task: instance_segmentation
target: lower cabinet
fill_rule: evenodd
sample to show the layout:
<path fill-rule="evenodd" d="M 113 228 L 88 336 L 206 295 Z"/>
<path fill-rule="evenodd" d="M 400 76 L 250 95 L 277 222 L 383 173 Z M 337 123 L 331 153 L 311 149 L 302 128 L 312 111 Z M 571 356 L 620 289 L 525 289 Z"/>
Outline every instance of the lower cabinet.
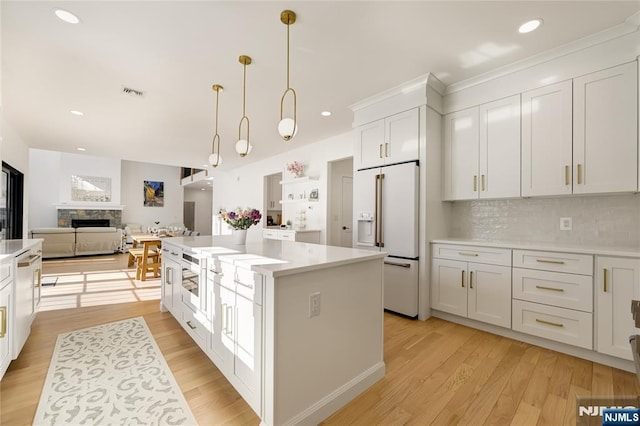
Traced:
<path fill-rule="evenodd" d="M 596 350 L 602 353 L 626 359 L 633 360 L 633 356 L 628 338 L 632 335 L 640 334 L 640 330 L 636 328 L 630 310 L 631 300 L 640 300 L 640 259 L 596 256 L 596 277 L 595 284 L 596 306 L 596 325 L 597 339 Z"/>
<path fill-rule="evenodd" d="M 490 265 L 446 259 L 433 259 L 432 268 L 432 307 L 435 309 L 507 328 L 511 328 L 511 268 L 507 266 Z"/>
<path fill-rule="evenodd" d="M 320 244 L 320 230 L 314 231 L 309 230 L 303 231 L 288 230 L 268 229 L 263 229 L 263 239 L 269 239 L 302 242 Z"/>
<path fill-rule="evenodd" d="M 161 283 L 162 287 L 161 292 L 162 304 L 164 308 L 174 314 L 174 316 L 179 315 L 181 281 L 181 265 L 180 260 L 182 251 L 172 246 L 165 245 L 162 249 L 162 264 Z"/>
<path fill-rule="evenodd" d="M 10 319 L 13 318 L 12 295 L 12 289 L 13 285 L 11 279 L 7 282 L 1 282 L 0 285 L 0 379 L 2 378 L 8 367 L 12 359 L 11 346 L 11 328 Z"/>

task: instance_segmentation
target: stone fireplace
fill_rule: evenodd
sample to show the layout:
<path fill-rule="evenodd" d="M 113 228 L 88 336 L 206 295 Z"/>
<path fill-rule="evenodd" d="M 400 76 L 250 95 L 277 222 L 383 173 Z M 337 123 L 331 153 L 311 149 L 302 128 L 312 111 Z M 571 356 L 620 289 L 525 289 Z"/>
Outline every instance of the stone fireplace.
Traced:
<path fill-rule="evenodd" d="M 112 209 L 66 209 L 60 208 L 56 211 L 58 215 L 57 219 L 58 227 L 72 227 L 72 220 L 83 220 L 100 221 L 109 220 L 109 226 L 119 228 L 122 226 L 122 210 Z"/>

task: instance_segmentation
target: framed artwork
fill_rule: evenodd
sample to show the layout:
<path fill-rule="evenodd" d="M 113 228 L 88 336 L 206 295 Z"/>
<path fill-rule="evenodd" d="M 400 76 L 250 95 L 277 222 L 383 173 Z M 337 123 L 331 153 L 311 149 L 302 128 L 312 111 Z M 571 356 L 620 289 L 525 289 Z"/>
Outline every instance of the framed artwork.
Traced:
<path fill-rule="evenodd" d="M 79 176 L 77 175 L 71 175 L 71 200 L 76 201 L 99 202 L 111 202 L 111 178 L 107 177 Z"/>
<path fill-rule="evenodd" d="M 309 195 L 309 199 L 312 200 L 318 200 L 318 189 L 312 189 Z"/>
<path fill-rule="evenodd" d="M 153 207 L 163 207 L 164 203 L 164 182 L 158 181 L 144 181 L 144 206 Z"/>

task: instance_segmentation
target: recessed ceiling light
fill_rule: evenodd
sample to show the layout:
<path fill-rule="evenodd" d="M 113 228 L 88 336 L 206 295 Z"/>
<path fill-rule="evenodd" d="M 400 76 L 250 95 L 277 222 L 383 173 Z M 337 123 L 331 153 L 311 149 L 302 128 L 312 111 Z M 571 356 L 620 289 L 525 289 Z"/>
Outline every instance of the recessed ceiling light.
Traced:
<path fill-rule="evenodd" d="M 76 24 L 80 22 L 80 20 L 77 16 L 70 12 L 63 9 L 56 9 L 54 13 L 60 19 L 68 23 L 72 24 Z"/>
<path fill-rule="evenodd" d="M 86 151 L 86 149 L 82 147 L 78 147 L 77 150 L 82 152 Z"/>
<path fill-rule="evenodd" d="M 520 26 L 518 31 L 521 33 L 528 33 L 535 30 L 536 29 L 542 24 L 543 20 L 538 18 L 538 19 L 531 20 L 525 23 Z"/>
<path fill-rule="evenodd" d="M 201 188 L 201 191 L 205 191 L 205 188 Z"/>
<path fill-rule="evenodd" d="M 324 111 L 320 113 L 322 114 L 320 115 L 327 117 L 332 115 L 333 114 L 329 111 Z"/>
<path fill-rule="evenodd" d="M 83 116 L 84 114 L 83 112 L 76 110 L 71 110 L 70 113 L 77 116 Z"/>

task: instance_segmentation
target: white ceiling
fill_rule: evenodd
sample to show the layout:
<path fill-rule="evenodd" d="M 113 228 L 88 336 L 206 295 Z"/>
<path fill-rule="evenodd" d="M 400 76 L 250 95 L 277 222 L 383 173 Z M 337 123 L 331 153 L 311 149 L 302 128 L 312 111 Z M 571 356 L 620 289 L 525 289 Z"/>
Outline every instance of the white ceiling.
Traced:
<path fill-rule="evenodd" d="M 1 1 L 2 104 L 5 119 L 26 144 L 32 147 L 75 153 L 78 146 L 86 148 L 85 154 L 157 163 L 202 168 L 211 152 L 215 95 L 210 86 L 216 82 L 226 88 L 220 95 L 219 132 L 222 139 L 223 169 L 229 169 L 350 130 L 353 115 L 347 106 L 431 71 L 447 86 L 622 23 L 640 9 L 640 2 L 589 1 L 409 2 L 236 1 L 220 2 L 93 1 L 71 2 Z M 278 15 L 286 8 L 296 11 L 299 20 L 291 27 L 291 82 L 298 94 L 299 134 L 287 144 L 278 137 L 279 103 L 286 84 L 285 66 L 286 30 Z M 241 116 L 242 66 L 237 60 L 241 53 L 254 58 L 247 70 L 247 114 L 250 120 L 253 152 L 242 160 L 233 149 Z M 523 21 L 538 17 L 545 19 L 541 29 L 523 36 L 516 31 Z M 58 7 L 76 13 L 83 22 L 74 26 L 63 22 L 52 13 Z M 144 91 L 144 98 L 135 98 L 121 93 L 124 86 Z M 70 109 L 83 111 L 84 117 L 71 116 Z M 321 117 L 323 109 L 333 111 L 332 117 Z"/>

